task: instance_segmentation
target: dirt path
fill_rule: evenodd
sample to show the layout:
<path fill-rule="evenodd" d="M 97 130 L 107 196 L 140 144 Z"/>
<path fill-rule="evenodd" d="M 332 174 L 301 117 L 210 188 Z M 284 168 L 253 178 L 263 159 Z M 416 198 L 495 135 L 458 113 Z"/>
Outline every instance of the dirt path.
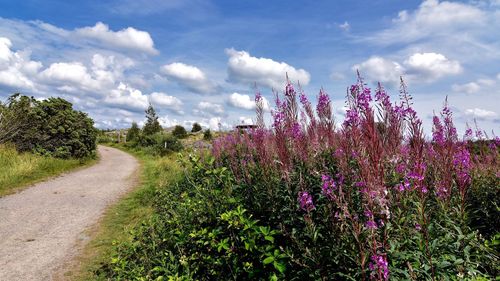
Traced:
<path fill-rule="evenodd" d="M 134 177 L 138 164 L 135 158 L 117 149 L 99 146 L 100 160 L 96 165 L 41 183 L 16 194 L 0 198 L 0 281 L 29 280 L 51 280 L 55 272 L 58 268 L 77 254 L 78 246 L 85 238 L 83 231 L 97 222 L 107 206 L 132 187 L 135 181 Z"/>

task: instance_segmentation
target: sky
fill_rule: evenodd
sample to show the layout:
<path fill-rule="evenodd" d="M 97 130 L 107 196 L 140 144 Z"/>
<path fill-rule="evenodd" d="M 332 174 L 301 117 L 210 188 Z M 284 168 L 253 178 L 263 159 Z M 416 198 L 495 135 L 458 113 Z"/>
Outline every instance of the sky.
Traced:
<path fill-rule="evenodd" d="M 466 124 L 473 125 L 475 119 L 479 128 L 491 134 L 500 130 L 500 0 L 444 1 L 381 0 L 295 1 L 123 0 L 95 1 L 26 0 L 20 1 L 0 0 L 0 99 L 4 100 L 13 93 L 19 92 L 37 98 L 62 97 L 73 103 L 76 109 L 87 112 L 99 128 L 126 128 L 134 121 L 143 124 L 145 110 L 150 102 L 157 111 L 164 128 L 179 124 L 189 127 L 195 122 L 212 129 L 228 129 L 237 124 L 254 122 L 255 116 L 255 84 L 267 102 L 267 119 L 274 102 L 273 90 L 283 91 L 287 75 L 292 82 L 299 82 L 310 99 L 314 101 L 321 87 L 330 95 L 338 123 L 343 120 L 346 89 L 356 81 L 357 69 L 369 87 L 381 82 L 394 100 L 398 100 L 399 78 L 404 78 L 414 99 L 414 106 L 424 123 L 426 132 L 430 134 L 432 114 L 438 114 L 447 97 L 458 130 L 463 133 Z"/>

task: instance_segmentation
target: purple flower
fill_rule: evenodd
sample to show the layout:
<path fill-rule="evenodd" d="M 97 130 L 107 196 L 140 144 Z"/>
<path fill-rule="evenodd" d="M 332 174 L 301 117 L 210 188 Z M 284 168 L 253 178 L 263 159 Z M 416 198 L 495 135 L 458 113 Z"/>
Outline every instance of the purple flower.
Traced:
<path fill-rule="evenodd" d="M 260 92 L 257 92 L 255 96 L 255 102 L 257 103 L 261 101 L 262 101 L 262 96 Z"/>
<path fill-rule="evenodd" d="M 415 230 L 420 231 L 421 231 L 421 225 L 417 223 L 415 225 Z"/>
<path fill-rule="evenodd" d="M 298 197 L 299 204 L 301 209 L 307 212 L 309 212 L 315 209 L 312 196 L 306 191 L 301 191 L 303 192 L 299 192 Z"/>
<path fill-rule="evenodd" d="M 323 195 L 324 195 L 331 200 L 335 199 L 334 198 L 334 196 L 333 192 L 336 188 L 336 184 L 335 182 L 330 176 L 323 174 L 322 177 L 322 191 Z"/>
<path fill-rule="evenodd" d="M 365 227 L 369 229 L 376 229 L 378 228 L 376 223 L 374 221 L 370 220 L 365 223 Z"/>
<path fill-rule="evenodd" d="M 299 123 L 296 122 L 291 126 L 290 131 L 291 136 L 295 139 L 297 139 L 301 138 L 302 134 L 302 132 L 301 127 Z"/>
<path fill-rule="evenodd" d="M 300 101 L 303 106 L 305 106 L 309 104 L 309 101 L 306 95 L 302 92 L 301 92 L 299 96 Z"/>
<path fill-rule="evenodd" d="M 374 255 L 371 257 L 371 261 L 369 265 L 369 269 L 372 271 L 371 276 L 373 278 L 377 279 L 381 277 L 383 277 L 384 280 L 388 280 L 389 274 L 388 263 L 385 255 Z"/>

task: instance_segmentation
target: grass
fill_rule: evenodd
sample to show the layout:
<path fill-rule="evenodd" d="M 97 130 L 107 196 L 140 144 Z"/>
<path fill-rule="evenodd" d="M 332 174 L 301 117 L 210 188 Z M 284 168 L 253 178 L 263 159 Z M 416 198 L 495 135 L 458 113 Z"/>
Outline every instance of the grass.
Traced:
<path fill-rule="evenodd" d="M 30 185 L 47 179 L 73 169 L 92 164 L 95 160 L 60 159 L 56 158 L 37 155 L 30 153 L 19 153 L 13 146 L 7 145 L 0 145 L 0 197 L 10 194 Z"/>
<path fill-rule="evenodd" d="M 130 238 L 130 230 L 152 215 L 152 203 L 156 188 L 165 186 L 179 179 L 181 170 L 179 165 L 176 161 L 176 154 L 172 154 L 164 157 L 154 157 L 146 154 L 139 150 L 135 150 L 127 148 L 122 145 L 113 144 L 109 146 L 121 149 L 137 157 L 141 163 L 140 176 L 140 181 L 136 188 L 130 192 L 117 203 L 108 209 L 95 229 L 90 230 L 90 241 L 84 248 L 81 255 L 77 259 L 76 264 L 66 267 L 71 270 L 66 272 L 61 279 L 76 280 L 96 280 L 97 278 L 93 273 L 104 261 L 108 261 L 112 256 L 114 242 L 125 241 Z"/>

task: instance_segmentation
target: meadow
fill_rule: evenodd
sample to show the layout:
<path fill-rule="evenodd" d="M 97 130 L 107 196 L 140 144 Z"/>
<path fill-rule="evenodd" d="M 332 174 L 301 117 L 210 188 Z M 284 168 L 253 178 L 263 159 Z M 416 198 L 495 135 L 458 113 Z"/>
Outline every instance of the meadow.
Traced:
<path fill-rule="evenodd" d="M 116 280 L 418 280 L 491 280 L 499 277 L 499 218 L 500 192 L 499 137 L 488 137 L 478 128 L 468 128 L 464 136 L 458 136 L 449 107 L 445 103 L 440 113 L 434 116 L 432 135 L 428 137 L 423 134 L 422 121 L 414 110 L 405 84 L 401 82 L 399 102 L 391 102 L 387 93 L 381 85 L 372 90 L 358 77 L 358 82 L 350 87 L 346 102 L 348 109 L 341 125 L 334 120 L 329 95 L 321 89 L 315 107 L 300 89 L 288 82 L 282 94 L 276 96 L 270 128 L 264 125 L 264 103 L 260 93 L 255 94 L 257 128 L 247 131 L 234 131 L 215 138 L 209 150 L 184 152 L 178 160 L 184 172 L 179 181 L 160 184 L 153 190 L 151 215 L 133 230 L 129 240 L 117 243 L 111 257 L 93 273 L 101 279 Z"/>

